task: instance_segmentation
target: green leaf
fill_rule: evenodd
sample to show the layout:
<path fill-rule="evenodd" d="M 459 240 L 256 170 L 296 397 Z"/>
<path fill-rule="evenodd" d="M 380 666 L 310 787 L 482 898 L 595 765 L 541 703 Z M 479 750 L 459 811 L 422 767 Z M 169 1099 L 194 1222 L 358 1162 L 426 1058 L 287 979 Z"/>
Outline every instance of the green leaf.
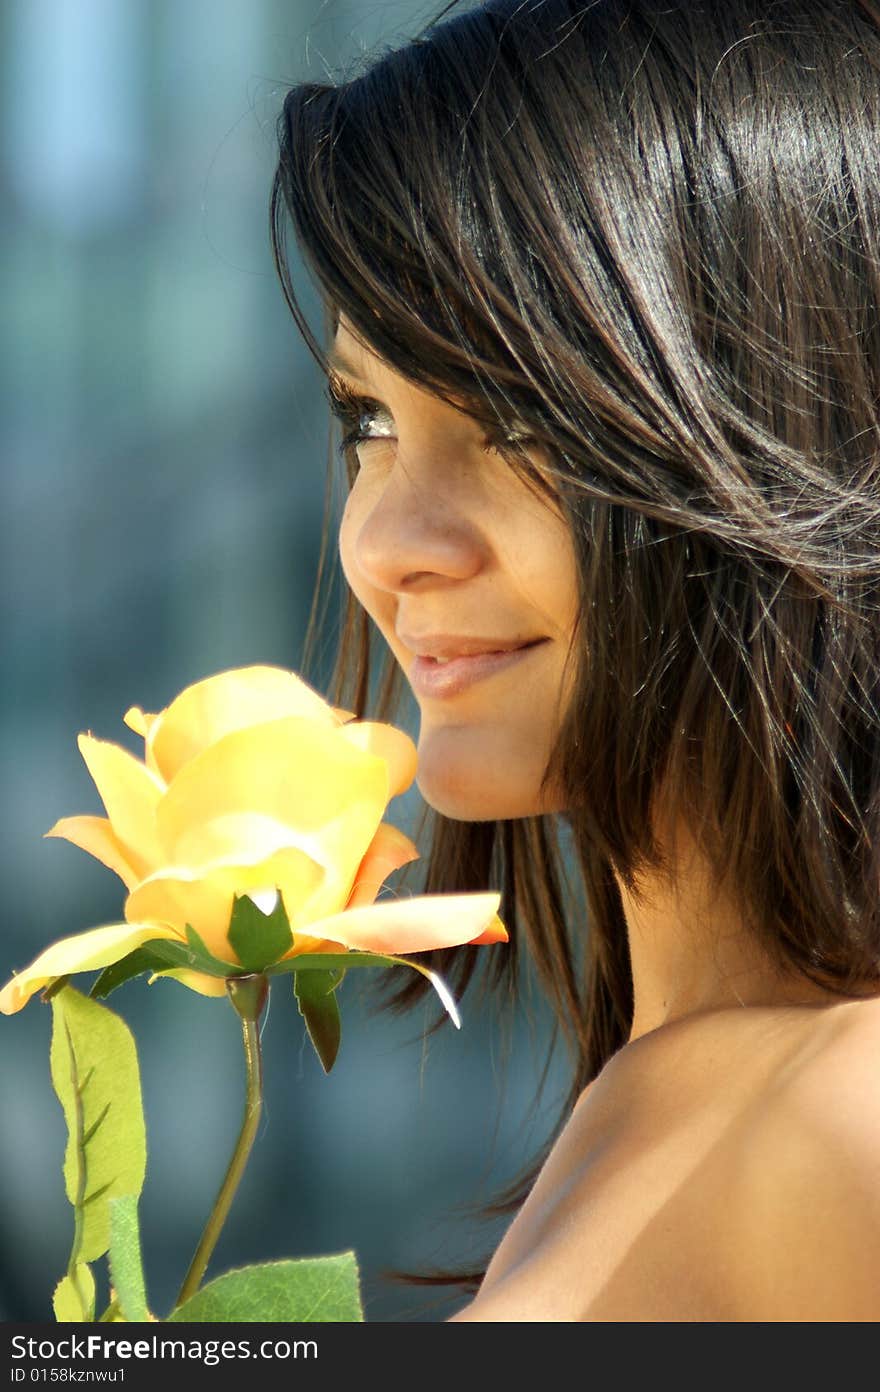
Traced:
<path fill-rule="evenodd" d="M 195 952 L 189 945 L 177 940 L 168 939 L 160 940 L 151 943 L 151 948 L 160 965 L 155 970 L 160 970 L 166 967 L 183 967 L 192 968 L 195 964 Z"/>
<path fill-rule="evenodd" d="M 52 999 L 53 1024 L 50 1063 L 53 1086 L 64 1111 L 68 1134 L 64 1166 L 66 1194 L 74 1208 L 75 1228 L 71 1266 L 96 1259 L 108 1250 L 110 1239 L 110 1200 L 118 1195 L 140 1194 L 145 1172 L 146 1146 L 139 1073 L 134 1040 L 126 1024 L 106 1007 L 67 986 Z"/>
<path fill-rule="evenodd" d="M 78 1263 L 58 1284 L 53 1295 L 53 1308 L 56 1322 L 90 1322 L 94 1321 L 95 1305 L 95 1283 L 90 1267 L 84 1263 Z"/>
<path fill-rule="evenodd" d="M 215 975 L 227 975 L 236 969 L 229 964 L 222 963 L 212 956 L 196 934 L 187 926 L 187 943 L 169 939 L 156 941 L 150 945 L 161 962 L 160 970 L 166 967 L 181 967 L 203 971 Z"/>
<path fill-rule="evenodd" d="M 415 966 L 417 965 L 396 957 L 355 950 L 350 952 L 332 953 L 303 953 L 276 963 L 266 969 L 266 975 L 273 975 L 312 970 L 324 971 L 330 969 L 347 969 L 353 967 L 391 966 L 400 965 Z"/>
<path fill-rule="evenodd" d="M 266 915 L 247 894 L 235 897 L 228 935 L 229 940 L 246 972 L 262 972 L 292 946 L 293 938 L 280 893 L 271 914 Z"/>
<path fill-rule="evenodd" d="M 335 990 L 344 975 L 342 971 L 322 971 L 312 970 L 294 974 L 294 990 L 309 1036 L 325 1072 L 329 1073 L 337 1056 L 341 1034 L 341 1020 Z"/>
<path fill-rule="evenodd" d="M 362 1322 L 363 1317 L 355 1252 L 350 1251 L 334 1256 L 281 1261 L 234 1270 L 215 1279 L 169 1315 L 168 1322 Z"/>
<path fill-rule="evenodd" d="M 149 1320 L 144 1281 L 136 1195 L 131 1194 L 115 1198 L 110 1202 L 110 1238 L 109 1257 L 110 1275 L 116 1302 L 124 1319 L 130 1322 L 144 1322 Z"/>
<path fill-rule="evenodd" d="M 146 972 L 154 972 L 163 970 L 167 964 L 166 958 L 152 950 L 152 945 L 148 944 L 137 948 L 117 962 L 105 968 L 94 983 L 89 993 L 91 999 L 102 999 L 127 981 Z"/>
<path fill-rule="evenodd" d="M 183 942 L 170 938 L 157 938 L 145 946 L 153 957 L 149 967 L 150 972 L 163 972 L 166 967 L 185 967 L 192 972 L 204 972 L 209 976 L 233 976 L 242 972 L 242 967 L 234 962 L 223 962 L 205 947 L 199 934 L 187 923 L 187 941 Z M 136 953 L 142 949 L 136 948 Z"/>

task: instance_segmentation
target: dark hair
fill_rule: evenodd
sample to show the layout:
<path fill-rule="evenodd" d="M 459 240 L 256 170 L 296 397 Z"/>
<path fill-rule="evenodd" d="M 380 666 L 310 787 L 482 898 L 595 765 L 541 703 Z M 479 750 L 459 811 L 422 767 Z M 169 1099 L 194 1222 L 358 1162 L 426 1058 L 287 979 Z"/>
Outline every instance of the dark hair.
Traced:
<path fill-rule="evenodd" d="M 513 982 L 524 941 L 574 1051 L 571 1103 L 628 1036 L 634 1007 L 626 928 L 615 873 L 631 893 L 646 866 L 675 878 L 656 834 L 660 807 L 679 810 L 702 853 L 779 969 L 852 997 L 880 990 L 880 8 L 871 0 L 728 0 L 655 4 L 640 0 L 493 0 L 448 19 L 449 7 L 414 40 L 336 85 L 304 83 L 288 93 L 279 125 L 280 159 L 272 192 L 273 250 L 288 302 L 314 356 L 326 363 L 296 299 L 284 249 L 287 218 L 334 325 L 340 313 L 395 370 L 490 422 L 521 418 L 545 451 L 578 548 L 581 606 L 573 654 L 578 678 L 547 776 L 564 779 L 590 931 L 573 916 L 555 816 L 473 824 L 434 816 L 427 891 L 502 889 L 510 949 L 488 954 L 488 986 Z M 372 622 L 349 595 L 335 679 L 335 700 L 364 714 L 370 688 Z M 430 955 L 460 994 L 475 974 L 479 948 Z M 376 716 L 389 719 L 401 685 L 395 663 L 385 667 Z M 526 1194 L 537 1166 L 492 1209 L 510 1212 Z M 398 1009 L 422 997 L 421 977 L 388 1001 Z M 528 460 L 511 452 L 511 468 L 528 471 Z M 474 1289 L 482 1270 L 455 1277 Z"/>

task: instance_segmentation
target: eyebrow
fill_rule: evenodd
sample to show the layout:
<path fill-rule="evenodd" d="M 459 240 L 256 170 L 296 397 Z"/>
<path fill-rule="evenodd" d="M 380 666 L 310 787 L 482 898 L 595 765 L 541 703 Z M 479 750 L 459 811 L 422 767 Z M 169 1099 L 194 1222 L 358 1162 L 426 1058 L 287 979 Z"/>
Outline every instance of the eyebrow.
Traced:
<path fill-rule="evenodd" d="M 361 377 L 356 369 L 341 355 L 336 350 L 332 349 L 327 356 L 327 362 L 331 370 L 342 373 L 363 385 L 366 385 L 365 380 Z"/>

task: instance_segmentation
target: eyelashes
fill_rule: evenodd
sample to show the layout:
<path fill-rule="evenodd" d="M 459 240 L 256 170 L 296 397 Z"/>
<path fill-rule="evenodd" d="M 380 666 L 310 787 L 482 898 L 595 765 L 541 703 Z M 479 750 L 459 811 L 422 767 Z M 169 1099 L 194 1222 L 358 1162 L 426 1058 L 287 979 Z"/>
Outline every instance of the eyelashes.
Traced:
<path fill-rule="evenodd" d="M 371 427 L 384 417 L 391 421 L 390 413 L 382 403 L 355 391 L 338 375 L 330 373 L 324 393 L 332 415 L 340 424 L 343 432 L 338 449 L 348 465 L 358 468 L 357 446 L 371 440 L 389 438 L 388 430 L 370 433 Z M 488 433 L 483 440 L 483 448 L 521 457 L 535 438 L 523 430 L 515 429 L 507 432 L 497 431 Z"/>
<path fill-rule="evenodd" d="M 338 448 L 348 461 L 352 458 L 357 445 L 371 439 L 384 437 L 368 433 L 365 422 L 371 422 L 386 412 L 381 403 L 354 391 L 340 378 L 334 375 L 329 378 L 325 393 L 332 415 L 342 426 L 343 434 Z"/>

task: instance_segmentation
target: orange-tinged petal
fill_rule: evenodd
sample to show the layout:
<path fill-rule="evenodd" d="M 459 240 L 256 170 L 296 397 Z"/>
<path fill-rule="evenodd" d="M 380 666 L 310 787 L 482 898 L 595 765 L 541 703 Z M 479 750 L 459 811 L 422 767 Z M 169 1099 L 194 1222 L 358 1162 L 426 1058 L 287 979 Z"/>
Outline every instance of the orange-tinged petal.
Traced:
<path fill-rule="evenodd" d="M 347 950 L 345 945 L 337 941 L 333 941 L 303 933 L 296 932 L 294 947 L 285 956 L 290 957 L 304 953 L 343 953 Z"/>
<path fill-rule="evenodd" d="M 496 915 L 493 921 L 485 931 L 477 937 L 471 940 L 471 945 L 482 945 L 509 941 L 509 936 L 501 919 Z"/>
<path fill-rule="evenodd" d="M 412 841 L 394 826 L 388 823 L 381 823 L 358 869 L 347 905 L 348 909 L 372 904 L 384 882 L 391 873 L 405 864 L 419 858 L 418 850 Z"/>
<path fill-rule="evenodd" d="M 227 886 L 196 874 L 187 877 L 186 872 L 178 871 L 172 874 L 163 870 L 147 878 L 132 891 L 125 903 L 125 917 L 132 922 L 151 921 L 169 928 L 184 941 L 186 925 L 190 924 L 203 939 L 211 952 L 223 960 L 237 963 L 237 958 L 228 944 L 227 933 L 232 907 L 232 891 Z"/>
<path fill-rule="evenodd" d="M 120 746 L 99 740 L 89 735 L 81 735 L 77 744 L 102 799 L 115 835 L 134 869 L 142 876 L 162 863 L 163 855 L 156 835 L 156 812 L 165 789 L 160 779 Z"/>
<path fill-rule="evenodd" d="M 154 973 L 149 977 L 148 984 L 152 984 L 157 980 L 168 978 L 179 981 L 190 989 L 206 997 L 218 997 L 226 995 L 226 987 L 224 978 L 215 977 L 186 968 L 173 968 Z"/>
<path fill-rule="evenodd" d="M 364 721 L 356 721 L 341 726 L 338 731 L 339 736 L 349 741 L 360 749 L 386 759 L 389 771 L 389 798 L 406 791 L 411 785 L 415 776 L 417 764 L 417 749 L 411 738 L 404 732 L 387 723 Z"/>
<path fill-rule="evenodd" d="M 270 887 L 280 890 L 289 917 L 293 918 L 300 902 L 307 901 L 324 876 L 324 869 L 298 848 L 288 848 L 265 860 L 252 865 L 218 864 L 208 871 L 178 868 L 158 871 L 135 888 L 126 900 L 125 915 L 131 921 L 154 921 L 169 925 L 184 937 L 187 923 L 194 928 L 211 952 L 222 960 L 237 963 L 238 958 L 228 941 L 228 931 L 233 905 L 233 896 Z"/>
<path fill-rule="evenodd" d="M 114 963 L 145 942 L 159 938 L 178 938 L 178 933 L 154 924 L 125 923 L 96 928 L 58 941 L 44 950 L 31 965 L 13 977 L 0 992 L 0 1013 L 13 1014 L 20 1010 L 34 993 L 42 989 L 56 977 L 105 967 Z"/>
<path fill-rule="evenodd" d="M 312 924 L 313 933 L 355 949 L 394 954 L 417 952 L 469 943 L 482 935 L 495 919 L 501 896 L 497 893 L 463 895 L 423 895 L 395 901 L 384 901 L 368 907 L 349 909 Z M 297 941 L 293 954 L 299 950 Z"/>
<path fill-rule="evenodd" d="M 308 850 L 316 861 L 335 868 L 344 887 L 344 896 L 335 907 L 342 908 L 362 858 L 380 822 L 388 797 L 388 768 L 384 760 L 363 752 L 339 737 L 340 727 L 323 727 L 308 719 L 290 718 L 235 731 L 193 759 L 180 771 L 159 805 L 156 818 L 167 862 L 198 866 L 232 854 L 226 818 L 246 815 L 265 818 L 264 829 L 280 824 L 291 828 L 290 841 Z M 263 845 L 269 855 L 278 847 L 269 840 Z M 249 860 L 260 848 L 250 842 Z"/>
<path fill-rule="evenodd" d="M 165 780 L 169 783 L 191 759 L 229 734 L 251 726 L 288 717 L 302 717 L 336 729 L 338 721 L 333 708 L 310 686 L 294 673 L 270 666 L 253 666 L 220 673 L 189 686 L 172 702 L 149 732 L 147 753 Z"/>
<path fill-rule="evenodd" d="M 44 836 L 65 839 L 93 856 L 118 875 L 130 890 L 141 877 L 116 836 L 109 819 L 93 816 L 74 816 L 59 820 Z"/>

